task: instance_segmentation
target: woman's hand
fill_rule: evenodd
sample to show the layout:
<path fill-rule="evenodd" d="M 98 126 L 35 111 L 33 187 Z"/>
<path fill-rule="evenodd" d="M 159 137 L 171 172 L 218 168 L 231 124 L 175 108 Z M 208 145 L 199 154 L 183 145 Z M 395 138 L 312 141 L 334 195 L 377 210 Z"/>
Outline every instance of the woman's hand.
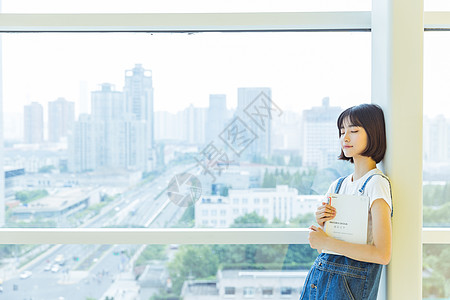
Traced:
<path fill-rule="evenodd" d="M 320 227 L 317 227 L 312 225 L 308 228 L 312 231 L 309 234 L 309 243 L 311 247 L 311 248 L 316 249 L 320 254 L 324 248 L 325 250 L 326 248 L 326 243 L 328 236 Z"/>
<path fill-rule="evenodd" d="M 319 206 L 316 211 L 315 216 L 316 216 L 316 220 L 317 224 L 323 228 L 326 221 L 332 220 L 336 215 L 336 209 L 330 205 L 325 203 L 326 202 L 322 202 L 322 206 Z"/>

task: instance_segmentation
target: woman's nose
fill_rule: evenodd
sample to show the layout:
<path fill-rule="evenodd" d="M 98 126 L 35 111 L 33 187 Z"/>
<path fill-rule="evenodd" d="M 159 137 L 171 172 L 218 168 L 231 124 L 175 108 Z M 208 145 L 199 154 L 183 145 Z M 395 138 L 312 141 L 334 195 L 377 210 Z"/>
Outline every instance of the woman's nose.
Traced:
<path fill-rule="evenodd" d="M 347 133 L 344 133 L 342 136 L 343 141 L 345 142 L 349 142 L 349 137 Z"/>

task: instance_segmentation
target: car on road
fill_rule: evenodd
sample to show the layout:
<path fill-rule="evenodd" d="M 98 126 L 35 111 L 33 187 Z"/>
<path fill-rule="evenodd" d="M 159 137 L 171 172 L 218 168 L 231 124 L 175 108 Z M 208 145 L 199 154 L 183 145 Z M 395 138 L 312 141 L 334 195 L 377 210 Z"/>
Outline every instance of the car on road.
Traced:
<path fill-rule="evenodd" d="M 59 266 L 63 266 L 65 263 L 65 259 L 64 255 L 60 254 L 56 256 L 54 260 L 55 263 L 61 265 Z"/>
<path fill-rule="evenodd" d="M 20 278 L 22 279 L 26 279 L 32 276 L 32 272 L 28 270 L 26 271 L 25 271 L 20 274 Z"/>
<path fill-rule="evenodd" d="M 51 268 L 51 272 L 55 273 L 59 271 L 60 270 L 60 266 L 58 264 L 54 264 Z"/>

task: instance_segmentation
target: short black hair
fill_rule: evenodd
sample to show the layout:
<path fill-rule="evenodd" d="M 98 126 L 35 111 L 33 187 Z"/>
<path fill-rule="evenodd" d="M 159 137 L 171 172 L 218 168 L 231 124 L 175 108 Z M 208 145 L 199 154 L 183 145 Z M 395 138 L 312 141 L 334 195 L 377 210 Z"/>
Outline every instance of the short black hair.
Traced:
<path fill-rule="evenodd" d="M 348 118 L 352 125 L 363 127 L 366 132 L 368 137 L 366 149 L 360 154 L 363 156 L 370 157 L 378 164 L 384 157 L 386 150 L 386 134 L 384 114 L 380 106 L 373 104 L 362 104 L 348 108 L 343 111 L 338 118 L 337 125 L 339 133 L 339 137 L 341 137 L 341 129 L 343 126 L 343 122 Z M 353 164 L 353 157 L 346 157 L 341 148 L 341 153 L 338 159 L 350 161 Z"/>

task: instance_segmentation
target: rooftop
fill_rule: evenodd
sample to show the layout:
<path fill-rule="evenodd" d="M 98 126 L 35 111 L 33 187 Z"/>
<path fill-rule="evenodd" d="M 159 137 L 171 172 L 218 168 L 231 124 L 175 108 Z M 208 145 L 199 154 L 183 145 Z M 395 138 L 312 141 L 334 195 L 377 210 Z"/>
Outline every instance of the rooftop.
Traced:
<path fill-rule="evenodd" d="M 64 189 L 57 192 L 56 194 L 47 196 L 43 198 L 34 201 L 25 206 L 16 207 L 14 210 L 16 213 L 32 211 L 41 211 L 58 210 L 62 210 L 88 198 L 90 190 L 82 189 L 77 189 L 71 188 L 69 189 Z"/>
<path fill-rule="evenodd" d="M 199 281 L 186 281 L 183 287 L 183 291 L 182 294 L 185 295 L 191 294 L 192 295 L 218 295 L 219 293 L 218 288 L 217 290 L 216 282 L 215 280 L 211 280 L 207 281 L 197 280 Z"/>

